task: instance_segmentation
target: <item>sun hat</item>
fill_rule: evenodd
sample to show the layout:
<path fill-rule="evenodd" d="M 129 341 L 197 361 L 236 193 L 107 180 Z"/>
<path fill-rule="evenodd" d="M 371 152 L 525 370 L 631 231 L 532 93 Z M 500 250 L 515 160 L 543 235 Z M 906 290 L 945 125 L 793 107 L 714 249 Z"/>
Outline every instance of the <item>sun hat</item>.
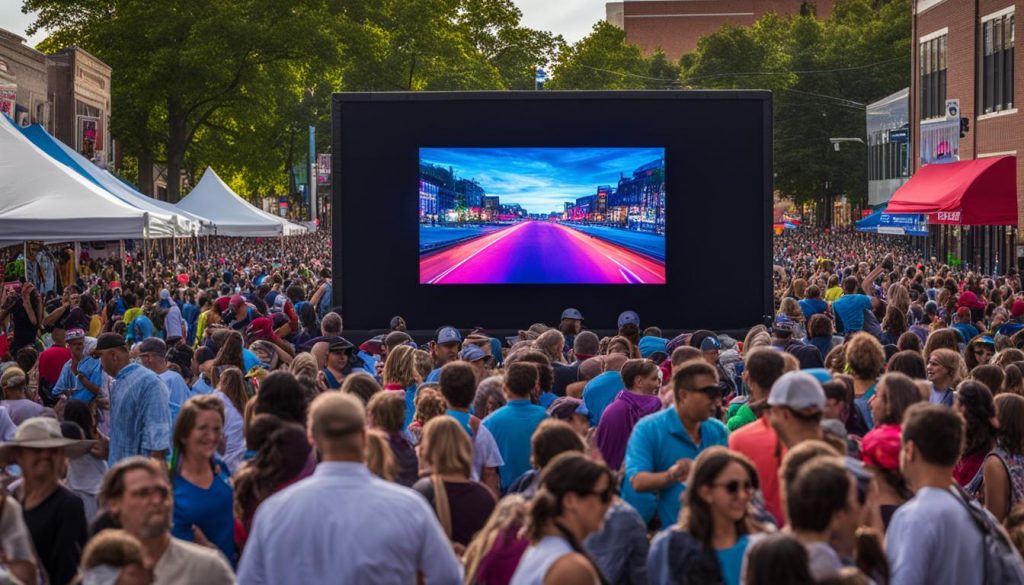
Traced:
<path fill-rule="evenodd" d="M 97 442 L 92 440 L 78 440 L 65 438 L 61 431 L 60 425 L 57 420 L 53 418 L 40 416 L 27 419 L 18 426 L 13 440 L 0 443 L 0 464 L 6 464 L 10 457 L 11 448 L 17 447 L 34 449 L 65 448 L 67 457 L 73 458 L 85 453 Z"/>

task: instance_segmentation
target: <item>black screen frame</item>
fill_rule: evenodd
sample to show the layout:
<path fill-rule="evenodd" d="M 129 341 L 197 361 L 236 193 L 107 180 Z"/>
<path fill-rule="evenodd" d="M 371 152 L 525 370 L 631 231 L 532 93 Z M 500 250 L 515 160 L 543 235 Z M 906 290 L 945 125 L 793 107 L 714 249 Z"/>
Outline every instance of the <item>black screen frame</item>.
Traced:
<path fill-rule="evenodd" d="M 538 92 L 415 92 L 334 94 L 332 140 L 333 302 L 344 309 L 346 329 L 365 331 L 385 328 L 392 315 L 403 315 L 411 329 L 425 331 L 447 324 L 465 328 L 481 326 L 493 331 L 514 331 L 535 322 L 556 323 L 564 307 L 579 308 L 589 328 L 614 329 L 617 314 L 631 308 L 666 330 L 694 329 L 739 330 L 758 324 L 772 312 L 772 98 L 768 91 L 662 91 Z M 419 147 L 520 147 L 640 146 L 666 148 L 666 285 L 437 285 L 419 284 L 418 175 Z"/>

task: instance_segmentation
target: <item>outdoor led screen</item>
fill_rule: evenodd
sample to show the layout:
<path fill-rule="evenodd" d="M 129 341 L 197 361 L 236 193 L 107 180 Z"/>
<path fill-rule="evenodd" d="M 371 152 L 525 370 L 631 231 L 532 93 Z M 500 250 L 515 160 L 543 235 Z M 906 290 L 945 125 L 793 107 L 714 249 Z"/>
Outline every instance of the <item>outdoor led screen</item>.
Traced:
<path fill-rule="evenodd" d="M 665 256 L 665 149 L 656 147 L 493 147 L 489 148 L 419 148 L 418 197 L 419 247 L 419 283 L 431 285 L 501 284 L 561 284 L 663 285 L 666 281 Z"/>

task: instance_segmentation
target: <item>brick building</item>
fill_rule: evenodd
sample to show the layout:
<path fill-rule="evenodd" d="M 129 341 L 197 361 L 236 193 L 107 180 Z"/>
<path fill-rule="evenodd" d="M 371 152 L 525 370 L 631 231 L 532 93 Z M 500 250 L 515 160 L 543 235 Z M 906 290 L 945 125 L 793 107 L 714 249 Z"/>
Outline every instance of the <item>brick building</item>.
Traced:
<path fill-rule="evenodd" d="M 626 0 L 606 3 L 606 21 L 625 30 L 628 42 L 638 45 L 647 56 L 660 47 L 669 59 L 675 61 L 683 54 L 695 50 L 699 37 L 711 34 L 724 25 L 749 26 L 766 13 L 773 11 L 781 15 L 795 14 L 812 7 L 819 18 L 826 18 L 831 12 L 834 0 Z"/>
<path fill-rule="evenodd" d="M 7 114 L 18 123 L 24 125 L 35 123 L 42 123 L 48 127 L 49 115 L 47 80 L 47 56 L 24 43 L 26 39 L 0 28 L 0 111 Z"/>
<path fill-rule="evenodd" d="M 1024 172 L 1024 115 L 1017 113 L 1015 95 L 1024 95 L 1021 76 L 1015 72 L 1015 9 L 1024 6 L 1024 0 L 916 0 L 914 4 L 912 70 L 909 104 L 915 168 L 947 158 L 962 161 L 996 156 L 1017 155 L 1018 227 L 1024 217 L 1024 205 L 1021 200 Z M 933 226 L 932 253 L 943 259 L 949 254 L 987 270 L 994 270 L 998 259 L 1000 272 L 1016 258 L 1024 258 L 1014 243 L 1019 238 L 1017 226 L 981 227 Z M 959 116 L 947 116 L 946 100 L 959 99 Z M 964 117 L 969 128 L 961 139 L 960 121 Z"/>
<path fill-rule="evenodd" d="M 73 46 L 48 57 L 48 80 L 53 112 L 51 133 L 57 138 L 100 166 L 105 167 L 110 158 L 111 141 L 109 131 L 111 104 L 111 68 L 107 65 L 81 48 Z"/>

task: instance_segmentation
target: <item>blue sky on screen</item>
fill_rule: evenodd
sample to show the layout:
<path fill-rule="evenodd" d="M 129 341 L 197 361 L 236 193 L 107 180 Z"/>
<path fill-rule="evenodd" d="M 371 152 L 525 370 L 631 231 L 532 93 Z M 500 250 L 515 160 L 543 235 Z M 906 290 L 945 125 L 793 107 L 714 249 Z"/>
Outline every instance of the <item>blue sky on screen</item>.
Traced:
<path fill-rule="evenodd" d="M 476 180 L 488 195 L 499 195 L 502 204 L 520 203 L 529 213 L 560 212 L 564 210 L 564 202 L 595 194 L 599 185 L 616 185 L 621 174 L 628 176 L 638 167 L 664 157 L 664 148 L 604 148 L 581 147 L 577 148 L 420 148 L 421 163 L 453 168 L 457 177 Z"/>

